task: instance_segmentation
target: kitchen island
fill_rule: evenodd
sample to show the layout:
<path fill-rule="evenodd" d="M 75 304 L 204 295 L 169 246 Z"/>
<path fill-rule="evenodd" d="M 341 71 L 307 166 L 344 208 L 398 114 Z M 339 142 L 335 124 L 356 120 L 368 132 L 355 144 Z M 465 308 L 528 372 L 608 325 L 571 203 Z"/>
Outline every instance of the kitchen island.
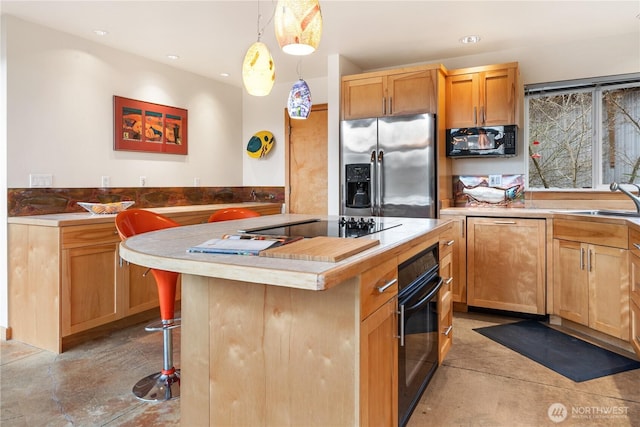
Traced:
<path fill-rule="evenodd" d="M 377 239 L 379 244 L 338 262 L 305 261 L 253 256 L 188 253 L 188 248 L 239 229 L 280 224 L 314 217 L 285 214 L 234 221 L 174 228 L 132 237 L 121 244 L 120 255 L 130 263 L 182 273 L 181 390 L 181 424 L 185 426 L 278 426 L 295 425 L 316 426 L 397 425 L 397 325 L 396 321 L 397 265 L 425 249 L 441 242 L 441 235 L 450 229 L 449 221 L 430 219 L 384 218 L 385 223 L 394 223 L 398 226 L 358 239 Z"/>

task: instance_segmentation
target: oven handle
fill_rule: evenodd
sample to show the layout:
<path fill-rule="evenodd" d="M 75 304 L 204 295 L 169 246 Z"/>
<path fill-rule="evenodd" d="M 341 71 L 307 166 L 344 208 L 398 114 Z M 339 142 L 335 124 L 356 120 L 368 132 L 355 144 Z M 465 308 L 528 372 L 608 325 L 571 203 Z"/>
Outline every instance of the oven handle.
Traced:
<path fill-rule="evenodd" d="M 440 277 L 438 277 L 439 280 L 437 285 L 423 298 L 418 302 L 407 309 L 407 311 L 414 311 L 420 308 L 427 302 L 433 298 L 438 291 L 439 291 L 443 284 L 443 279 Z"/>
<path fill-rule="evenodd" d="M 405 338 L 405 320 L 407 311 L 412 311 L 420 307 L 433 298 L 443 285 L 443 280 L 440 276 L 438 283 L 431 292 L 417 303 L 405 310 L 405 304 L 399 304 L 399 310 L 397 313 L 400 318 L 400 331 L 399 336 L 400 342 L 400 346 L 404 348 Z"/>
<path fill-rule="evenodd" d="M 399 315 L 400 319 L 400 333 L 399 337 L 400 341 L 400 346 L 404 348 L 405 340 L 405 310 L 404 305 L 399 306 L 400 310 L 396 313 Z"/>

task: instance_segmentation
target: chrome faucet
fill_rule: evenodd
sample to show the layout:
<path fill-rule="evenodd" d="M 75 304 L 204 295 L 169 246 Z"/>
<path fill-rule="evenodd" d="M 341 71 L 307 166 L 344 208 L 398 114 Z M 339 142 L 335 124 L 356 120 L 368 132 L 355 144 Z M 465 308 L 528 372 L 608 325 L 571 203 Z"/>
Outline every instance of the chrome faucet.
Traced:
<path fill-rule="evenodd" d="M 619 186 L 620 185 L 616 182 L 612 182 L 610 185 L 610 189 L 613 193 L 617 190 L 621 191 L 623 193 L 632 199 L 636 207 L 637 212 L 640 214 L 640 197 L 634 195 L 629 192 L 623 188 Z M 631 184 L 638 188 L 640 195 L 640 187 L 636 184 Z"/>

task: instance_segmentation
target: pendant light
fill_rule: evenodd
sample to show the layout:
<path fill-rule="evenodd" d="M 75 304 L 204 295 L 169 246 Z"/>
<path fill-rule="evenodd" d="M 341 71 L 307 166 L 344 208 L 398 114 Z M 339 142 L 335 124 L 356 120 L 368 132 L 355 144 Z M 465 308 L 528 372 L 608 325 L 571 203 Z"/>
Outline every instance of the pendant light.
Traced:
<path fill-rule="evenodd" d="M 267 96 L 271 91 L 275 81 L 275 65 L 268 47 L 263 43 L 260 40 L 264 28 L 260 29 L 260 24 L 259 1 L 258 2 L 258 36 L 257 41 L 250 46 L 245 56 L 242 67 L 242 74 L 244 86 L 249 94 L 255 96 Z"/>
<path fill-rule="evenodd" d="M 275 13 L 275 31 L 276 37 L 280 46 L 285 53 L 293 55 L 307 55 L 313 53 L 317 48 L 319 44 L 322 32 L 322 17 L 319 2 L 318 0 L 278 0 Z"/>
<path fill-rule="evenodd" d="M 312 104 L 310 88 L 300 75 L 300 61 L 298 65 L 299 81 L 295 82 L 289 94 L 287 105 L 288 116 L 292 119 L 307 119 L 311 111 Z"/>

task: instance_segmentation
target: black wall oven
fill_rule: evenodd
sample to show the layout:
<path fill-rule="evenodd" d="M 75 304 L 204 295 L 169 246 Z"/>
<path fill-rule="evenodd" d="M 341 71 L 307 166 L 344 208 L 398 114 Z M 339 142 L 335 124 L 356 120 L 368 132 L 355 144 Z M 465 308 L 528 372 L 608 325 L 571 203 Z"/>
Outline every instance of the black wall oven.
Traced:
<path fill-rule="evenodd" d="M 398 376 L 399 391 L 398 396 L 398 404 L 399 426 L 404 427 L 436 369 L 438 365 L 438 340 L 439 330 L 437 306 L 438 292 L 443 283 L 438 274 L 438 245 L 436 244 L 399 265 L 398 270 L 399 343 L 398 360 L 399 371 Z"/>

